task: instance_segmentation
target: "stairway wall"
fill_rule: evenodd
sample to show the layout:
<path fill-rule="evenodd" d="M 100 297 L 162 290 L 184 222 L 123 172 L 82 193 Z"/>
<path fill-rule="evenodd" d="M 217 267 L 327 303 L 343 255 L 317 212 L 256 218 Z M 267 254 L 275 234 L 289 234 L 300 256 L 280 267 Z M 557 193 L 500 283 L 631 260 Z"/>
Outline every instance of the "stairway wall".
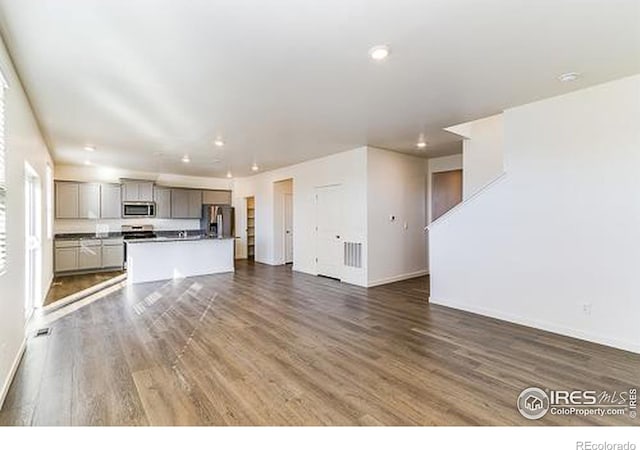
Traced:
<path fill-rule="evenodd" d="M 640 353 L 640 210 L 640 76 L 636 75 L 590 88 L 504 111 L 504 151 L 506 176 L 466 202 L 453 212 L 431 226 L 430 233 L 431 302 L 503 319 Z"/>

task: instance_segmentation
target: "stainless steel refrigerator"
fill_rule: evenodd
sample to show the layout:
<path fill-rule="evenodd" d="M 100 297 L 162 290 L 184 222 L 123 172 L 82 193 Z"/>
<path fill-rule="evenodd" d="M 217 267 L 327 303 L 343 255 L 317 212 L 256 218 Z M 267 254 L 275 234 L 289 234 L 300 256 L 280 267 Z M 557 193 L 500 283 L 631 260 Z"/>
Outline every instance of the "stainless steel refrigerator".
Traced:
<path fill-rule="evenodd" d="M 218 238 L 231 238 L 235 237 L 235 217 L 234 208 L 228 205 L 204 205 L 201 223 L 201 228 L 206 232 Z"/>

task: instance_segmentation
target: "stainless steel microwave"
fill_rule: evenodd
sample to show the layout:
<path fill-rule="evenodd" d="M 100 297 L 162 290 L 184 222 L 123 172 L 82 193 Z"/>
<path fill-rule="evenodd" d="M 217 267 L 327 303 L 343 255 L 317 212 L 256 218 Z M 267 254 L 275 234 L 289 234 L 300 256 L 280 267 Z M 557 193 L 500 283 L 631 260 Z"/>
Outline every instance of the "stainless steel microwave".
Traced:
<path fill-rule="evenodd" d="M 156 213 L 156 206 L 154 202 L 124 202 L 122 209 L 122 218 L 136 218 L 155 217 Z"/>

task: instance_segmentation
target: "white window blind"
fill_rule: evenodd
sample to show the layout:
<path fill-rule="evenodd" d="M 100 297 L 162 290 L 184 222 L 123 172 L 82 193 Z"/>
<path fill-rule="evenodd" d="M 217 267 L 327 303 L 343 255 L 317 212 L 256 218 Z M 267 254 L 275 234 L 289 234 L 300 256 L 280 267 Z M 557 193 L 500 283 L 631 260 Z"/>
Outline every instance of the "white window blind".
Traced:
<path fill-rule="evenodd" d="M 6 132 L 5 125 L 5 102 L 6 82 L 0 72 L 0 274 L 6 270 L 7 254 L 7 233 L 6 229 L 7 217 L 7 197 L 6 174 L 6 141 L 5 136 Z"/>

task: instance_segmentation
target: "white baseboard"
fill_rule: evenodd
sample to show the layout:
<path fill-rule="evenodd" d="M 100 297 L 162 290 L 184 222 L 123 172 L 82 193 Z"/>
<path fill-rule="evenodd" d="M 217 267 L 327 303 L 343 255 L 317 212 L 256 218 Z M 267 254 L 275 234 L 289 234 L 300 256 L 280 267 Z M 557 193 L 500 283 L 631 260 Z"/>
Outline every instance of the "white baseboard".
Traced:
<path fill-rule="evenodd" d="M 6 379 L 0 392 L 0 411 L 2 408 L 5 400 L 22 358 L 26 349 L 26 341 L 27 343 L 26 336 L 22 342 L 15 357 L 8 375 Z"/>
<path fill-rule="evenodd" d="M 640 354 L 640 344 L 635 342 L 629 342 L 611 338 L 597 334 L 574 329 L 558 324 L 529 319 L 509 313 L 480 307 L 476 305 L 463 304 L 430 297 L 429 302 L 435 305 L 443 306 L 501 320 L 545 331 L 566 336 L 599 344 L 631 352 Z"/>
<path fill-rule="evenodd" d="M 374 287 L 382 285 L 410 279 L 424 276 L 428 274 L 428 270 L 422 270 L 420 271 L 403 274 L 397 276 L 380 279 L 374 281 L 368 282 L 367 287 Z"/>

